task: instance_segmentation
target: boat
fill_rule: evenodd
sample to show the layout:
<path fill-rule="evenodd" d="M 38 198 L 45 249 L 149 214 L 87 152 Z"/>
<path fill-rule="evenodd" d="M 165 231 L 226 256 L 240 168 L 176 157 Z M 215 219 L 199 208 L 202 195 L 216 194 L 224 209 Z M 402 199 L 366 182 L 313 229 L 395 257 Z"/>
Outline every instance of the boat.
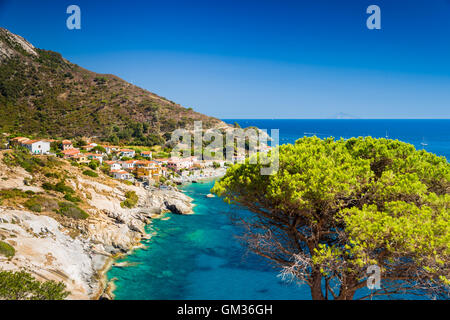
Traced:
<path fill-rule="evenodd" d="M 423 137 L 423 141 L 421 143 L 422 146 L 427 146 L 428 145 L 425 141 Z"/>

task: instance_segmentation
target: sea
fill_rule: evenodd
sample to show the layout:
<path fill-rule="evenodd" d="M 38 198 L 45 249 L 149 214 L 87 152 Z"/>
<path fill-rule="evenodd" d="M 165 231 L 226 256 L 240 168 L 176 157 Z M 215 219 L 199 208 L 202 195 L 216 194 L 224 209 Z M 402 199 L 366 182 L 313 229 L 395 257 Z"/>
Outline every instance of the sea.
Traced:
<path fill-rule="evenodd" d="M 116 286 L 115 299 L 235 299 L 243 300 L 258 299 L 311 299 L 309 287 L 281 278 L 278 270 L 266 260 L 249 252 L 239 238 L 243 231 L 231 222 L 230 216 L 248 214 L 244 209 L 224 203 L 220 198 L 206 198 L 215 181 L 207 181 L 182 186 L 182 191 L 194 199 L 194 215 L 182 215 L 166 214 L 163 219 L 155 219 L 146 229 L 153 237 L 143 241 L 143 248 L 136 249 L 132 254 L 119 261 L 129 263 L 126 267 L 113 267 L 107 274 L 108 280 L 113 280 Z M 224 119 L 228 123 L 237 123 L 242 127 L 255 126 L 261 129 L 267 129 L 270 136 L 271 129 L 279 129 L 279 144 L 292 143 L 304 136 L 346 138 L 362 136 L 396 139 L 412 144 L 418 149 L 422 149 L 450 159 L 450 120 L 310 120 Z M 418 299 L 416 296 L 396 296 L 397 299 Z"/>

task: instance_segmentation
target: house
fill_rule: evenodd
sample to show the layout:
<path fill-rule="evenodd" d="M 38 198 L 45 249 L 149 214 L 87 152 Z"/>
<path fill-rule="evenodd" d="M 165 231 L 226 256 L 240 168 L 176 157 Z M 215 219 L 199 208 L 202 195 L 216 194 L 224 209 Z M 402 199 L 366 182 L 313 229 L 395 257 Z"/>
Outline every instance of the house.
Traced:
<path fill-rule="evenodd" d="M 160 164 L 160 165 L 167 164 L 170 159 L 166 158 L 159 158 L 157 159 L 153 159 L 153 161 L 154 161 Z"/>
<path fill-rule="evenodd" d="M 122 170 L 112 170 L 111 173 L 112 173 L 114 178 L 116 179 L 123 180 L 133 181 L 134 180 L 134 176 L 130 173 L 126 171 Z"/>
<path fill-rule="evenodd" d="M 134 158 L 135 156 L 135 151 L 131 149 L 120 149 L 119 152 L 119 157 L 125 157 Z"/>
<path fill-rule="evenodd" d="M 48 154 L 50 151 L 50 142 L 43 140 L 28 140 L 24 142 L 23 141 L 22 146 L 26 147 L 32 154 Z"/>
<path fill-rule="evenodd" d="M 151 179 L 152 180 L 159 181 L 159 179 L 161 175 L 161 167 L 157 162 L 153 161 L 136 161 L 135 166 L 135 173 L 137 177 L 143 179 L 143 180 L 147 180 Z"/>
<path fill-rule="evenodd" d="M 62 152 L 63 156 L 64 159 L 73 158 L 81 154 L 80 150 L 76 148 L 72 148 L 74 149 L 63 150 Z"/>
<path fill-rule="evenodd" d="M 188 169 L 194 166 L 194 159 L 196 162 L 197 158 L 195 157 L 188 157 L 186 158 L 171 158 L 167 163 L 167 167 L 172 169 L 178 171 L 182 169 Z"/>
<path fill-rule="evenodd" d="M 90 143 L 90 144 L 84 146 L 81 148 L 87 151 L 90 151 L 98 145 L 95 143 Z"/>
<path fill-rule="evenodd" d="M 152 159 L 150 158 L 152 158 L 152 151 L 143 151 L 139 154 L 143 157 Z"/>
<path fill-rule="evenodd" d="M 112 154 L 110 153 L 117 152 L 120 148 L 118 146 L 114 146 L 104 145 L 102 147 L 104 148 L 107 154 Z"/>
<path fill-rule="evenodd" d="M 63 140 L 62 143 L 62 150 L 69 150 L 74 148 L 72 142 L 69 140 Z"/>
<path fill-rule="evenodd" d="M 122 161 L 121 163 L 122 167 L 124 170 L 133 171 L 135 166 L 135 162 L 137 161 L 134 160 L 130 160 L 126 161 Z"/>
<path fill-rule="evenodd" d="M 17 145 L 15 146 L 19 145 L 23 145 L 21 144 L 31 139 L 24 137 L 16 137 L 11 139 L 10 138 L 10 143 L 12 146 Z"/>
<path fill-rule="evenodd" d="M 118 162 L 114 161 L 105 161 L 105 163 L 109 166 L 111 171 L 114 170 L 120 170 L 122 169 L 122 165 Z"/>
<path fill-rule="evenodd" d="M 103 155 L 94 153 L 87 153 L 86 152 L 85 157 L 86 155 L 89 160 L 96 160 L 100 162 L 101 165 L 103 161 Z"/>
<path fill-rule="evenodd" d="M 84 154 L 80 153 L 72 157 L 71 158 L 71 159 L 81 164 L 85 163 L 89 163 L 90 161 Z"/>

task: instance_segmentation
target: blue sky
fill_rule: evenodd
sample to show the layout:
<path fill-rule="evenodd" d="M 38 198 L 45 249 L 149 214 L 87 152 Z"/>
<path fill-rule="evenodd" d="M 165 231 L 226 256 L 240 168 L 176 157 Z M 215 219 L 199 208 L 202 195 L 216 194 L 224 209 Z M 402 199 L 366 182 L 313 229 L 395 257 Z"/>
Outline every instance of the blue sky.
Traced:
<path fill-rule="evenodd" d="M 363 118 L 450 118 L 450 0 L 340 1 L 312 0 L 308 1 L 228 0 L 141 1 L 135 0 L 86 1 L 44 0 L 36 1 L 0 0 L 0 25 L 24 37 L 37 47 L 60 52 L 68 59 L 92 71 L 115 74 L 126 80 L 197 111 L 221 118 L 329 118 L 340 112 Z M 67 30 L 66 25 L 66 8 L 72 4 L 80 5 L 82 15 L 81 30 Z M 381 9 L 381 30 L 367 30 L 366 25 L 366 7 L 376 3 Z"/>

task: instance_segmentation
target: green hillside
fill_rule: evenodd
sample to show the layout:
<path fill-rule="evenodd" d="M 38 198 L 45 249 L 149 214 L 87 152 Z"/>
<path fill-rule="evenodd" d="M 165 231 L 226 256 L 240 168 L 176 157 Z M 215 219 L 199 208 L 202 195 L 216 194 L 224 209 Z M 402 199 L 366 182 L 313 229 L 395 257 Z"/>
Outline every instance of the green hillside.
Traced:
<path fill-rule="evenodd" d="M 7 29 L 0 28 L 0 131 L 7 132 L 57 138 L 59 137 L 72 138 L 80 136 L 94 136 L 114 142 L 123 141 L 136 144 L 151 145 L 161 142 L 166 134 L 177 128 L 191 128 L 194 120 L 202 120 L 204 128 L 224 125 L 220 120 L 203 115 L 129 83 L 113 75 L 93 73 L 64 59 L 59 53 L 35 48 L 24 39 L 11 33 Z"/>

